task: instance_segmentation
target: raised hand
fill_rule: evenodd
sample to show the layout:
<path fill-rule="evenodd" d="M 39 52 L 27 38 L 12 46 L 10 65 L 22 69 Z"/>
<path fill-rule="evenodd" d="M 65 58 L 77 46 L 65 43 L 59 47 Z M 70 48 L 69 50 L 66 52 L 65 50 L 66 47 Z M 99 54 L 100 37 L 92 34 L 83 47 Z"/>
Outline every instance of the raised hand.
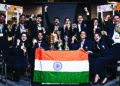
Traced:
<path fill-rule="evenodd" d="M 48 6 L 45 6 L 44 8 L 45 12 L 47 12 Z"/>
<path fill-rule="evenodd" d="M 84 9 L 85 12 L 88 12 L 88 10 L 86 6 Z"/>
<path fill-rule="evenodd" d="M 105 21 L 108 21 L 110 17 L 110 15 L 108 15 L 105 17 Z"/>

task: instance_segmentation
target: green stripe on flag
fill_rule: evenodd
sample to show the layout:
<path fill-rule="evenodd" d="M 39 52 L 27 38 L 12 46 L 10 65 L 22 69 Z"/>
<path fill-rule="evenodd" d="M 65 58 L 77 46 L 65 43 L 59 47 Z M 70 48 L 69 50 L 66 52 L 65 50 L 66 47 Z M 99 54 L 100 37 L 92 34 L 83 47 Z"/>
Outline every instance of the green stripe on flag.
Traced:
<path fill-rule="evenodd" d="M 34 82 L 47 83 L 88 83 L 89 81 L 89 72 L 50 72 L 44 71 L 40 72 L 42 71 L 36 71 L 35 69 L 34 74 L 33 80 Z"/>

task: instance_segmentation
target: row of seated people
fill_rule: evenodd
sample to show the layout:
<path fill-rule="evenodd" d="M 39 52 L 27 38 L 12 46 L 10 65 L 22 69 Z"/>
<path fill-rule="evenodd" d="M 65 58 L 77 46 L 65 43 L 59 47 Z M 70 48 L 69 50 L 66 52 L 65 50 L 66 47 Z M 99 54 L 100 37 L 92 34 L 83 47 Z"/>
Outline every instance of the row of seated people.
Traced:
<path fill-rule="evenodd" d="M 73 24 L 73 26 L 71 26 L 70 21 L 71 23 L 70 18 L 66 18 L 65 20 L 65 24 L 62 29 L 61 27 L 60 29 L 59 22 L 60 24 L 60 20 L 57 16 L 54 20 L 54 23 L 50 23 L 47 12 L 47 5 L 45 8 L 46 22 L 49 28 L 47 29 L 43 28 L 41 25 L 42 19 L 41 15 L 38 15 L 37 18 L 36 23 L 32 24 L 32 19 L 30 19 L 29 23 L 25 23 L 26 19 L 24 14 L 20 16 L 20 20 L 21 20 L 19 24 L 13 24 L 12 29 L 8 28 L 7 27 L 4 23 L 5 19 L 6 16 L 4 14 L 0 14 L 0 49 L 3 53 L 4 58 L 10 62 L 13 66 L 15 71 L 15 79 L 19 80 L 20 78 L 20 73 L 24 74 L 25 69 L 28 64 L 31 64 L 33 69 L 34 67 L 34 58 L 35 50 L 36 48 L 40 48 L 46 50 L 54 49 L 65 50 L 74 50 L 81 49 L 87 51 L 89 54 L 89 60 L 91 64 L 90 66 L 91 72 L 95 74 L 95 81 L 93 82 L 97 82 L 99 78 L 101 79 L 102 83 L 106 83 L 107 79 L 105 75 L 104 67 L 105 63 L 109 61 L 118 60 L 120 55 L 119 54 L 119 44 L 120 42 L 119 29 L 116 29 L 117 25 L 119 27 L 120 22 L 120 18 L 118 14 L 113 17 L 114 21 L 114 24 L 110 25 L 107 20 L 109 16 L 106 17 L 105 26 L 106 29 L 102 33 L 103 36 L 101 36 L 101 28 L 99 27 L 100 23 L 98 25 L 98 19 L 94 19 L 93 23 L 92 21 L 90 21 L 87 26 L 87 24 L 83 22 L 83 17 L 80 15 L 78 15 L 77 20 L 77 24 Z M 8 56 L 9 50 L 8 52 L 9 44 L 7 38 L 7 36 L 14 36 L 13 40 L 12 41 L 12 51 L 10 56 Z M 51 32 L 53 36 L 50 41 L 46 40 L 46 35 L 50 36 Z M 95 61 L 94 62 L 94 57 L 97 57 Z M 88 14 L 88 12 L 86 9 L 86 13 Z M 9 58 L 9 59 L 6 58 L 10 57 Z M 98 69 L 98 71 L 95 70 Z M 89 26 L 90 23 L 90 28 Z M 58 47 L 61 46 L 60 48 Z M 99 59 L 97 58 L 100 57 Z M 93 64 L 96 63 L 95 65 Z"/>

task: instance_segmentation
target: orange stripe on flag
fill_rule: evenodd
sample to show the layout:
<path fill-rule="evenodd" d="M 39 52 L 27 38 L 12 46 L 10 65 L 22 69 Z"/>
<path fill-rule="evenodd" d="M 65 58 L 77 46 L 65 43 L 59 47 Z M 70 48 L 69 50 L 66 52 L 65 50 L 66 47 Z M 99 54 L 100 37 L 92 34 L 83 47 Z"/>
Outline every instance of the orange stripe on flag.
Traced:
<path fill-rule="evenodd" d="M 39 49 L 37 49 L 36 52 L 35 59 L 44 60 L 54 60 L 58 61 L 56 60 L 61 61 L 73 61 L 84 60 L 88 60 L 88 53 L 83 51 L 78 50 L 74 51 L 43 51 Z"/>

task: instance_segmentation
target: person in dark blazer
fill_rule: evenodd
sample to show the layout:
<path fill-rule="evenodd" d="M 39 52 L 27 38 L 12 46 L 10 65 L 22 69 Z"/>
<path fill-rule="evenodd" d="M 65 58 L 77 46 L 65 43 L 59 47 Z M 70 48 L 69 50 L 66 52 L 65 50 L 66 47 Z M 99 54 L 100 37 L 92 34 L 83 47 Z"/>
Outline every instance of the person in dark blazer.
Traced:
<path fill-rule="evenodd" d="M 111 44 L 112 42 L 112 47 L 111 48 L 106 50 L 106 52 L 104 52 L 104 56 L 101 56 L 101 57 L 97 59 L 95 65 L 96 63 L 95 68 L 96 70 L 100 70 L 98 71 L 96 71 L 95 82 L 98 82 L 99 78 L 101 79 L 101 83 L 104 84 L 107 82 L 107 79 L 105 71 L 105 66 L 108 62 L 112 62 L 120 60 L 120 52 L 119 54 L 120 48 L 120 39 L 119 30 L 116 29 L 119 27 L 120 21 L 120 16 L 118 15 L 114 15 L 113 20 L 114 20 L 114 24 L 109 25 L 109 23 L 106 29 L 107 33 L 107 36 L 111 38 L 112 40 Z"/>
<path fill-rule="evenodd" d="M 33 44 L 30 50 L 29 58 L 32 58 L 30 59 L 31 69 L 31 76 L 33 76 L 34 70 L 34 64 L 35 56 L 35 52 L 36 48 L 39 48 L 43 50 L 49 50 L 49 46 L 46 40 L 43 39 L 43 33 L 40 31 L 39 30 L 37 40 L 34 39 L 33 42 Z M 33 83 L 33 77 L 31 77 L 31 83 Z"/>
<path fill-rule="evenodd" d="M 38 35 L 39 30 L 40 31 L 43 32 L 44 36 L 45 39 L 46 31 L 42 24 L 42 15 L 40 14 L 39 13 L 36 17 L 36 23 L 32 23 L 31 34 L 32 39 L 37 39 Z"/>
<path fill-rule="evenodd" d="M 47 35 L 49 35 L 55 31 L 58 30 L 60 31 L 61 30 L 60 23 L 60 18 L 58 17 L 54 17 L 53 23 L 51 23 L 49 18 L 47 10 L 48 8 L 48 6 L 45 6 L 44 10 L 45 8 L 45 17 L 46 23 L 48 27 L 47 31 Z"/>
<path fill-rule="evenodd" d="M 6 15 L 2 13 L 0 13 L 0 54 L 4 55 L 3 56 L 3 58 L 6 62 L 8 58 L 8 51 L 9 53 L 8 49 L 9 47 L 8 40 L 8 32 L 7 34 L 8 29 L 6 23 L 5 25 L 5 21 Z"/>
<path fill-rule="evenodd" d="M 78 15 L 77 18 L 77 23 L 76 34 L 79 38 L 79 35 L 81 31 L 85 31 L 86 33 L 87 34 L 88 34 L 88 30 L 87 25 L 83 20 L 83 16 L 82 15 Z"/>
<path fill-rule="evenodd" d="M 72 38 L 72 43 L 71 41 L 72 45 L 71 43 L 72 47 L 72 50 L 75 50 L 82 49 L 89 52 L 89 51 L 92 52 L 92 41 L 85 38 L 87 37 L 87 36 L 85 31 L 81 31 L 80 34 L 80 42 L 76 43 L 74 43 L 75 38 Z"/>
<path fill-rule="evenodd" d="M 49 50 L 49 48 L 48 44 L 46 40 L 43 40 L 43 33 L 42 32 L 38 32 L 38 36 L 37 43 L 35 43 L 34 48 L 34 49 L 39 48 L 45 50 Z"/>
<path fill-rule="evenodd" d="M 20 22 L 17 24 L 13 24 L 12 27 L 12 31 L 11 29 L 12 36 L 14 36 L 13 41 L 13 45 L 18 41 L 16 40 L 21 38 L 21 34 L 24 32 L 26 32 L 28 36 L 29 28 L 28 30 L 28 25 L 26 21 L 26 15 L 22 14 L 20 17 Z"/>
<path fill-rule="evenodd" d="M 89 27 L 88 32 L 89 32 L 88 35 L 88 39 L 94 40 L 94 34 L 97 32 L 98 33 L 102 31 L 103 29 L 103 25 L 101 15 L 101 13 L 98 13 L 98 18 L 95 18 L 91 19 L 91 16 L 86 6 L 84 9 L 86 13 L 87 17 L 87 26 Z"/>
<path fill-rule="evenodd" d="M 21 75 L 25 75 L 24 74 L 29 62 L 28 59 L 28 52 L 30 48 L 28 47 L 30 47 L 29 44 L 27 37 L 27 34 L 26 33 L 22 33 L 21 36 L 21 38 L 19 39 L 17 39 L 17 41 L 15 45 L 14 47 L 13 45 L 12 52 L 12 56 L 10 56 L 9 60 L 13 67 L 15 72 L 13 73 L 14 77 L 15 82 L 16 81 L 19 81 L 21 77 Z"/>

